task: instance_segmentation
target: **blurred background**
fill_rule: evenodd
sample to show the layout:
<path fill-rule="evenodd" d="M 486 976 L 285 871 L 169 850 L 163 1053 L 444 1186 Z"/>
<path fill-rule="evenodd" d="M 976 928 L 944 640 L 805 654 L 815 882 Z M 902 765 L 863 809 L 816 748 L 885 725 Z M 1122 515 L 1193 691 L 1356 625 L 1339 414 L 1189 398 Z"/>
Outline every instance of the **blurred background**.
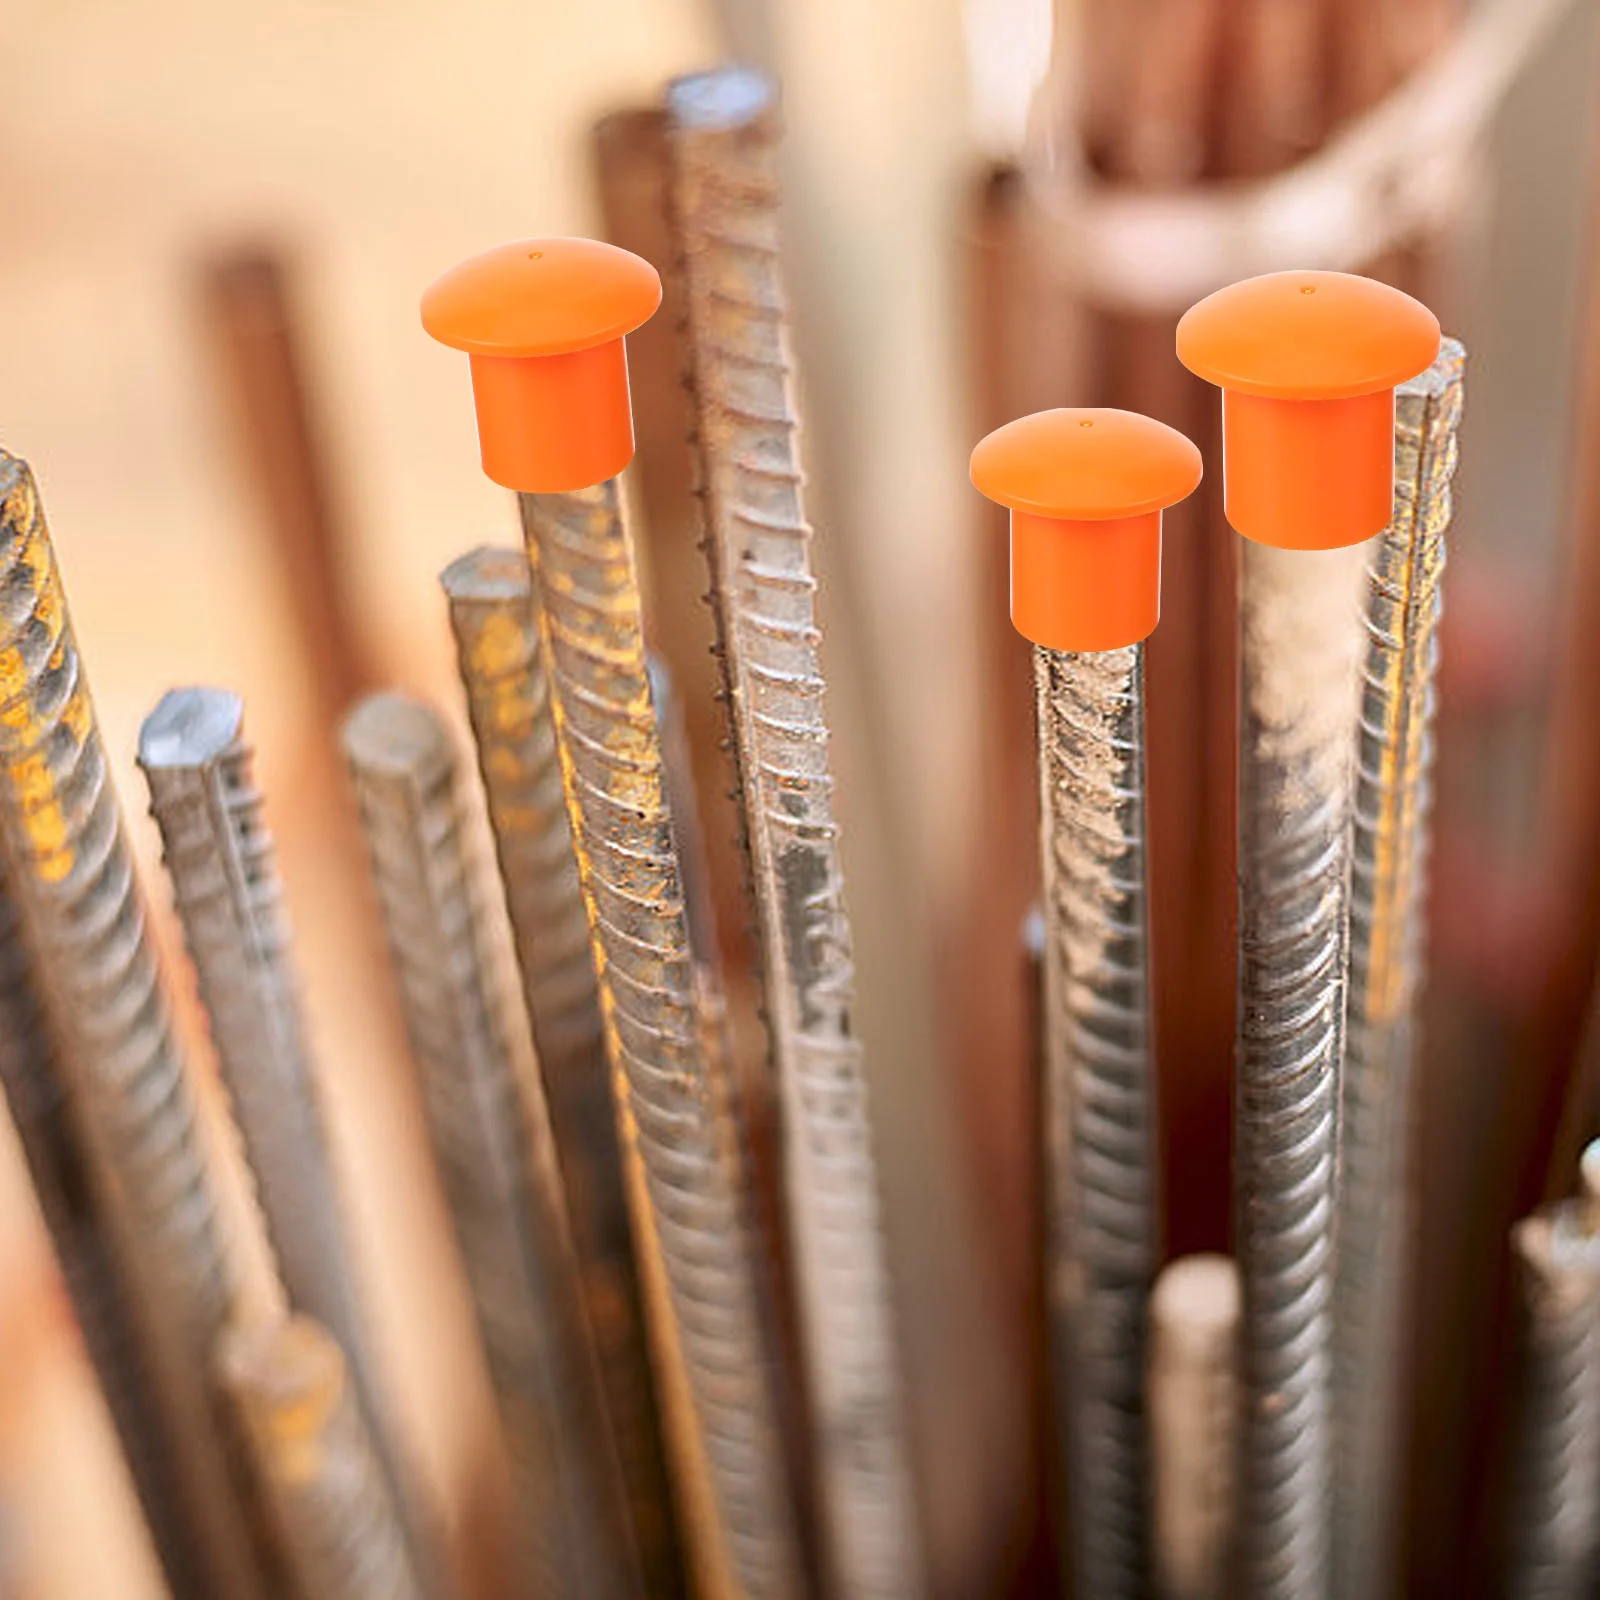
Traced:
<path fill-rule="evenodd" d="M 422 1128 L 334 738 L 340 711 L 361 689 L 394 682 L 459 708 L 438 570 L 472 544 L 517 541 L 514 507 L 479 471 L 465 363 L 421 334 L 417 296 L 452 261 L 508 237 L 585 231 L 665 260 L 656 105 L 670 75 L 736 56 L 772 69 L 785 91 L 788 256 L 861 993 L 935 1579 L 943 1597 L 1024 1594 L 1051 1569 L 1039 1512 L 1028 914 L 1035 848 L 1028 656 L 1006 626 L 1003 529 L 965 483 L 967 451 L 982 431 L 1040 404 L 1113 403 L 1154 412 L 1213 450 L 1215 396 L 1176 368 L 1171 323 L 1211 282 L 1285 265 L 1364 267 L 1424 296 L 1468 347 L 1468 410 L 1446 601 L 1426 1058 L 1418 1123 L 1420 1182 L 1408 1557 L 1413 1594 L 1468 1593 L 1496 1474 L 1494 1376 L 1505 1359 L 1505 1230 L 1541 1197 L 1569 1189 L 1577 1147 L 1596 1127 L 1600 1039 L 1586 1039 L 1600 940 L 1600 304 L 1597 1 L 1588 0 L 604 0 L 277 0 L 12 0 L 0 10 L 0 443 L 34 464 L 199 1069 L 214 1080 L 132 761 L 138 723 L 169 685 L 223 683 L 244 693 L 298 936 L 298 958 L 387 1376 L 470 1595 L 495 1595 L 507 1494 L 467 1300 Z M 1152 852 L 1171 1249 L 1226 1247 L 1228 1075 L 1232 1036 L 1232 547 L 1213 485 L 1169 524 L 1166 617 L 1151 652 Z M 0 1191 L 0 1578 L 26 1600 L 162 1592 L 7 1127 Z M 684 701 L 735 1001 L 749 970 L 710 702 L 672 317 L 630 340 L 641 440 L 635 480 L 651 627 Z M 1108 270 L 1117 204 L 1212 204 L 1215 260 L 1163 260 L 1181 233 L 1152 223 Z M 1236 210 L 1320 156 L 1338 159 L 1288 232 L 1231 228 Z M 1426 84 L 1457 117 L 1381 124 L 1362 146 L 1363 117 Z M 1327 220 L 1353 191 L 1381 224 L 1372 242 Z"/>

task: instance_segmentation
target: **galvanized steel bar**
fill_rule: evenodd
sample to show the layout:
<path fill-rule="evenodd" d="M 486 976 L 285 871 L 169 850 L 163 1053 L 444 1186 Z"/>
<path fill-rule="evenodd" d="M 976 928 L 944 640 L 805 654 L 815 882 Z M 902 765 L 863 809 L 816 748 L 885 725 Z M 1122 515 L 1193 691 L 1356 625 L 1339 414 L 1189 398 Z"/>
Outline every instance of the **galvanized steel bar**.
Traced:
<path fill-rule="evenodd" d="M 751 1597 L 789 1597 L 804 1592 L 800 1545 L 785 1469 L 747 1182 L 725 1084 L 710 1070 L 701 1043 L 694 971 L 645 655 L 638 591 L 617 481 L 584 491 L 519 497 L 541 599 L 540 626 L 567 800 L 595 952 L 637 1247 L 655 1252 L 670 1297 L 670 1335 L 657 1344 L 680 1352 L 720 1522 L 709 1534 L 724 1547 L 736 1584 Z"/>
<path fill-rule="evenodd" d="M 628 1490 L 633 1527 L 649 1593 L 665 1597 L 682 1591 L 683 1580 L 640 1289 L 630 1236 L 621 1152 L 614 1119 L 598 986 L 589 946 L 588 925 L 562 786 L 547 682 L 539 652 L 537 605 L 525 551 L 481 546 L 451 563 L 441 576 L 449 611 L 549 1119 L 610 1418 Z"/>
<path fill-rule="evenodd" d="M 1143 645 L 1086 654 L 1035 648 L 1045 932 L 1044 1101 L 1046 1184 L 1045 1269 L 1057 1418 L 1057 1462 L 1065 1477 L 1064 1540 L 1075 1592 L 1111 1600 L 1144 1596 L 1149 1585 L 1148 1448 L 1145 1388 L 1147 1302 L 1159 1259 L 1159 1201 L 1155 1151 L 1155 1088 L 1150 1039 L 1144 753 Z"/>
<path fill-rule="evenodd" d="M 517 1057 L 501 1012 L 455 753 L 447 730 L 431 708 L 398 694 L 379 694 L 363 700 L 344 726 L 344 745 L 355 785 L 413 1057 L 421 1080 L 428 1122 L 470 1282 L 513 1469 L 521 1545 L 535 1593 L 617 1600 L 641 1592 L 621 1478 L 588 1331 L 546 1110 L 530 1061 Z"/>
<path fill-rule="evenodd" d="M 107 763 L 36 485 L 26 462 L 0 451 L 0 822 L 37 962 L 36 969 L 93 1162 L 112 1199 L 106 1214 L 134 1294 L 173 1438 L 182 1452 L 185 1504 L 215 1592 L 244 1600 L 267 1593 L 243 1508 L 248 1493 L 229 1454 L 209 1384 L 210 1350 L 235 1305 L 236 1276 L 197 1120 L 196 1102 L 173 1033 Z"/>
<path fill-rule="evenodd" d="M 1401 1454 L 1399 1387 L 1406 1318 L 1407 1247 L 1411 1216 L 1408 1153 L 1417 998 L 1422 979 L 1438 619 L 1462 404 L 1464 351 L 1448 339 L 1430 369 L 1399 388 L 1396 398 L 1396 500 L 1393 521 L 1377 543 L 1368 577 L 1353 811 L 1348 1014 L 1338 1203 L 1334 1372 L 1336 1416 L 1334 1592 L 1342 1600 L 1382 1600 L 1395 1586 L 1397 1479 Z"/>
<path fill-rule="evenodd" d="M 765 976 L 765 1013 L 782 1105 L 788 1218 L 797 1269 L 799 1313 L 815 1427 L 825 1560 L 843 1597 L 913 1597 L 925 1581 L 862 1049 L 853 1032 L 855 973 L 833 801 L 822 669 L 779 264 L 776 93 L 769 79 L 746 68 L 677 80 L 667 94 L 677 230 L 683 256 L 709 565 Z"/>
<path fill-rule="evenodd" d="M 1240 974 L 1239 1037 L 1235 1092 L 1234 1228 L 1242 1286 L 1237 1593 L 1247 1600 L 1299 1600 L 1323 1593 L 1329 1581 L 1333 1473 L 1332 1358 L 1333 1224 L 1344 1035 L 1351 786 L 1365 545 L 1328 551 L 1287 550 L 1241 541 Z"/>

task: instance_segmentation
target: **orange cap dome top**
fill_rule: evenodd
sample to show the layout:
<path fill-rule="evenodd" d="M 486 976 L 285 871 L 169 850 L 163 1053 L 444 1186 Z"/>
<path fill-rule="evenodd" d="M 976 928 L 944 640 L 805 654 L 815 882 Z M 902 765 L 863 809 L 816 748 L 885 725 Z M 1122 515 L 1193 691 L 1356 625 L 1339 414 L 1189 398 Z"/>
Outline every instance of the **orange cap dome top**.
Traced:
<path fill-rule="evenodd" d="M 1381 531 L 1393 512 L 1393 389 L 1428 368 L 1440 348 L 1440 325 L 1427 307 L 1399 291 L 1361 276 L 1298 270 L 1265 275 L 1220 289 L 1191 308 L 1177 324 L 1177 355 L 1184 365 L 1224 390 L 1224 498 L 1228 520 L 1244 537 L 1285 548 L 1326 549 L 1359 543 Z"/>
<path fill-rule="evenodd" d="M 422 297 L 422 325 L 436 340 L 470 355 L 484 471 L 495 481 L 525 492 L 556 492 L 586 487 L 619 473 L 633 455 L 633 437 L 623 337 L 648 319 L 660 305 L 661 285 L 655 269 L 636 255 L 602 242 L 577 238 L 516 240 L 468 259 L 441 276 Z"/>
<path fill-rule="evenodd" d="M 1192 306 L 1177 323 L 1177 355 L 1185 367 L 1228 391 L 1280 399 L 1315 400 L 1350 398 L 1392 388 L 1424 371 L 1437 355 L 1441 336 L 1438 321 L 1424 305 L 1400 291 L 1365 277 L 1322 270 L 1271 273 L 1226 286 Z"/>
<path fill-rule="evenodd" d="M 1077 651 L 1117 649 L 1149 636 L 1159 617 L 1161 510 L 1187 497 L 1202 479 L 1200 451 L 1183 435 L 1147 417 L 1119 410 L 1071 408 L 1041 412 L 1011 422 L 984 438 L 971 454 L 971 479 L 980 492 L 1011 510 L 1011 613 L 1014 626 L 1034 643 L 1057 649 Z"/>

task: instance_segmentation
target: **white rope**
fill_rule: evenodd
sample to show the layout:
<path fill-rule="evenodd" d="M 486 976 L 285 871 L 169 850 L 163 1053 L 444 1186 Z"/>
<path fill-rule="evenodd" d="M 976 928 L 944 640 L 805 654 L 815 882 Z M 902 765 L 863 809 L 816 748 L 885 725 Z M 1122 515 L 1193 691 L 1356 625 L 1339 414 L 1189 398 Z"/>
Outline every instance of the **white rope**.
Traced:
<path fill-rule="evenodd" d="M 1448 48 L 1300 163 L 1269 178 L 1160 191 L 1104 183 L 1089 173 L 1080 145 L 1054 149 L 1031 186 L 1045 214 L 1046 236 L 1083 298 L 1102 308 L 1146 312 L 1180 310 L 1221 286 L 1258 273 L 1307 267 L 1350 271 L 1444 223 L 1455 213 L 1476 178 L 1488 129 L 1499 103 L 1572 0 L 1483 0 Z M 1074 125 L 1068 118 L 1050 117 L 1055 128 Z"/>

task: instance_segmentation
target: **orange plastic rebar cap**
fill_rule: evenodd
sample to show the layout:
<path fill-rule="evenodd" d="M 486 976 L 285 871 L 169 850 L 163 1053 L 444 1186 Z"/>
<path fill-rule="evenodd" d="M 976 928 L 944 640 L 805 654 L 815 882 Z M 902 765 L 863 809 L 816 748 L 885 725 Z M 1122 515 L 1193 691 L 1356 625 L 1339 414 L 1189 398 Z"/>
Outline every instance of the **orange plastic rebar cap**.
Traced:
<path fill-rule="evenodd" d="M 422 296 L 424 329 L 441 343 L 469 353 L 484 470 L 497 483 L 523 492 L 561 492 L 587 487 L 619 473 L 633 456 L 634 444 L 623 337 L 649 319 L 661 302 L 661 283 L 655 269 L 638 256 L 603 242 L 578 238 L 516 240 L 468 259 L 441 276 Z"/>
<path fill-rule="evenodd" d="M 1224 389 L 1224 498 L 1228 519 L 1241 534 L 1256 541 L 1290 548 L 1323 549 L 1359 543 L 1382 530 L 1393 512 L 1393 390 L 1428 367 L 1440 348 L 1440 324 L 1424 305 L 1398 290 L 1364 277 L 1318 270 L 1266 274 L 1228 286 L 1190 308 L 1177 327 L 1177 356 L 1192 372 Z"/>
<path fill-rule="evenodd" d="M 1111 409 L 1066 408 L 1041 412 L 1016 420 L 989 434 L 972 452 L 970 472 L 975 488 L 1011 510 L 1011 616 L 1016 629 L 1037 644 L 1060 650 L 1087 651 L 1121 648 L 1147 637 L 1159 620 L 1161 511 L 1192 493 L 1203 471 L 1199 450 L 1182 434 L 1144 415 Z"/>

